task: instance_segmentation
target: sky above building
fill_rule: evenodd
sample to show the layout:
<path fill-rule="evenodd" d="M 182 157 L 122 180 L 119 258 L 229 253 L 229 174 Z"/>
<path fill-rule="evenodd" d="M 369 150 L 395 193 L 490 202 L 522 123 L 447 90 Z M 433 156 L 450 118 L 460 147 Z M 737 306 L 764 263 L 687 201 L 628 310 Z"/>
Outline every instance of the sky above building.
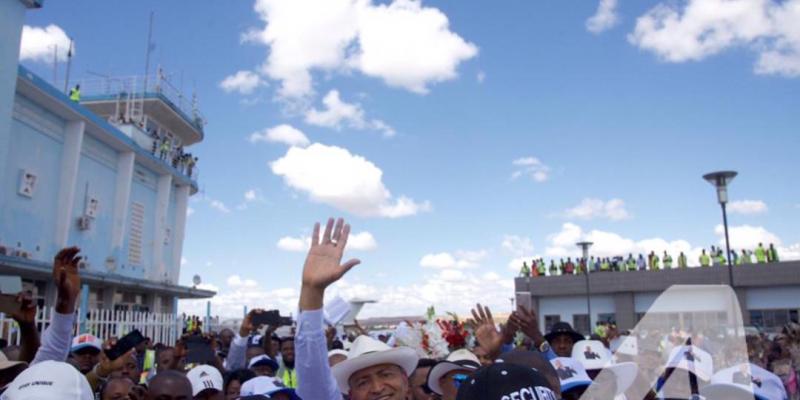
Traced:
<path fill-rule="evenodd" d="M 363 260 L 329 293 L 380 301 L 364 308 L 363 315 L 421 315 L 429 305 L 463 314 L 476 301 L 507 312 L 522 259 L 575 257 L 579 239 L 593 240 L 592 254 L 606 256 L 655 251 L 687 252 L 692 262 L 701 248 L 722 244 L 721 214 L 713 188 L 700 177 L 707 172 L 729 168 L 740 173 L 730 187 L 729 221 L 733 248 L 753 247 L 759 242 L 776 243 L 783 258 L 800 258 L 800 161 L 800 30 L 800 0 L 670 1 L 493 2 L 337 0 L 173 1 L 114 2 L 79 0 L 67 2 L 47 1 L 42 9 L 27 12 L 20 61 L 46 79 L 63 76 L 69 37 L 75 42 L 71 79 L 145 74 L 149 12 L 154 12 L 150 72 L 161 66 L 176 86 L 196 95 L 207 121 L 205 141 L 188 150 L 199 157 L 199 193 L 191 199 L 180 282 L 190 286 L 193 274 L 219 293 L 211 302 L 213 315 L 240 316 L 244 306 L 295 311 L 302 265 L 313 223 L 334 215 L 346 218 L 354 229 L 347 255 Z M 205 313 L 205 301 L 181 302 L 186 312 Z"/>

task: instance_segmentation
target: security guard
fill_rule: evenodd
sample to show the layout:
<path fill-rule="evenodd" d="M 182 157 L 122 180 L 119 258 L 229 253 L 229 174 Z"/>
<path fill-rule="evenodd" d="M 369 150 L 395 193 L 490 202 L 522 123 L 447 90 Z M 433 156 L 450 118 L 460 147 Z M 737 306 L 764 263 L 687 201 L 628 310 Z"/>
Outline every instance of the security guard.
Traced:
<path fill-rule="evenodd" d="M 69 96 L 70 100 L 77 103 L 80 102 L 81 95 L 80 90 L 80 86 L 78 83 L 75 87 L 70 90 L 70 92 Z"/>

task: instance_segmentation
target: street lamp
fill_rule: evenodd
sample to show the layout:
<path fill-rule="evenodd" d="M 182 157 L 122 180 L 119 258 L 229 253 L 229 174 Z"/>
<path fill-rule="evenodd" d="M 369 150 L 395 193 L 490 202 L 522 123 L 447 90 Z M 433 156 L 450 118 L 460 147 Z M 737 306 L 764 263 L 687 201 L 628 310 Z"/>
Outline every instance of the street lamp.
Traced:
<path fill-rule="evenodd" d="M 737 172 L 733 171 L 719 171 L 706 174 L 702 177 L 716 187 L 717 193 L 718 201 L 722 209 L 726 246 L 727 258 L 729 277 L 729 283 L 732 288 L 734 287 L 734 282 L 733 278 L 729 239 L 726 205 L 728 198 L 727 185 L 737 176 Z"/>
<path fill-rule="evenodd" d="M 589 273 L 590 269 L 588 253 L 589 251 L 589 247 L 594 243 L 586 241 L 576 243 L 582 250 L 583 257 L 585 268 L 586 296 L 588 319 L 589 324 L 588 328 L 590 334 L 592 327 L 592 317 L 590 299 L 590 292 Z"/>

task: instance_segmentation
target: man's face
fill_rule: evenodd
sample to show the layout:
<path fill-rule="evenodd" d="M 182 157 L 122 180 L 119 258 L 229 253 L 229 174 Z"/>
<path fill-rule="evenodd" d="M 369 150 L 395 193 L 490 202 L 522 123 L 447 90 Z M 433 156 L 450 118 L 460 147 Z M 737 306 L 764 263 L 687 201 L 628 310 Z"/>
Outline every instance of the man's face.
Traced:
<path fill-rule="evenodd" d="M 294 363 L 294 340 L 287 340 L 282 342 L 280 348 L 282 357 L 285 363 Z"/>
<path fill-rule="evenodd" d="M 75 364 L 78 368 L 81 373 L 85 374 L 91 371 L 95 365 L 99 362 L 99 350 L 92 348 L 83 348 L 71 354 Z"/>
<path fill-rule="evenodd" d="M 383 364 L 359 370 L 349 378 L 350 392 L 350 400 L 405 400 L 409 390 L 409 386 L 408 379 L 405 373 L 399 366 L 391 364 Z"/>
<path fill-rule="evenodd" d="M 550 344 L 553 350 L 557 356 L 562 357 L 571 357 L 572 349 L 574 343 L 571 337 L 567 335 L 557 335 Z"/>
<path fill-rule="evenodd" d="M 166 349 L 159 352 L 157 358 L 157 372 L 160 372 L 164 370 L 175 369 L 176 362 L 175 361 L 175 353 L 173 349 Z"/>
<path fill-rule="evenodd" d="M 226 390 L 226 397 L 225 395 L 226 400 L 234 400 L 240 397 L 241 386 L 241 382 L 237 380 L 230 381 Z"/>
<path fill-rule="evenodd" d="M 130 400 L 131 398 L 129 394 L 133 386 L 133 382 L 128 379 L 116 379 L 109 382 L 102 394 L 102 400 Z"/>
<path fill-rule="evenodd" d="M 433 398 L 431 394 L 426 393 L 423 388 L 426 383 L 428 374 L 431 368 L 432 367 L 422 367 L 416 369 L 409 379 L 409 383 L 412 397 L 411 400 L 430 400 Z"/>
<path fill-rule="evenodd" d="M 439 379 L 439 384 L 442 389 L 442 400 L 455 400 L 460 384 L 457 380 L 463 381 L 463 378 L 468 377 L 473 372 L 469 370 L 455 370 L 447 373 Z"/>
<path fill-rule="evenodd" d="M 275 377 L 275 372 L 270 366 L 266 365 L 256 365 L 251 368 L 251 369 L 255 374 L 257 376 Z"/>
<path fill-rule="evenodd" d="M 127 378 L 134 382 L 139 382 L 140 378 L 140 374 L 138 368 L 136 360 L 133 356 L 129 356 L 131 357 L 127 358 L 121 370 L 113 372 L 111 375 L 112 378 L 122 377 Z"/>

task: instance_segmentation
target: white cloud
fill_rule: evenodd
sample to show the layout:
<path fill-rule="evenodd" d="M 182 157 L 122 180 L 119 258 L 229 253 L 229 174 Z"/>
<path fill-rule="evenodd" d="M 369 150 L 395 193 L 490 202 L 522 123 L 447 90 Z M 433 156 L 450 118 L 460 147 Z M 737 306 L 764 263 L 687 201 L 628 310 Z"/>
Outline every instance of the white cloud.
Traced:
<path fill-rule="evenodd" d="M 296 252 L 303 252 L 307 251 L 310 247 L 311 242 L 309 237 L 293 237 L 287 236 L 279 239 L 276 245 L 280 249 L 285 251 Z"/>
<path fill-rule="evenodd" d="M 596 13 L 586 21 L 586 29 L 595 34 L 598 34 L 611 28 L 619 22 L 619 17 L 616 9 L 617 7 L 617 0 L 600 0 Z"/>
<path fill-rule="evenodd" d="M 243 278 L 238 275 L 232 275 L 226 281 L 225 288 L 218 288 L 214 285 L 205 283 L 201 285 L 216 291 L 217 295 L 210 299 L 188 300 L 180 300 L 179 305 L 179 312 L 197 315 L 205 315 L 206 309 L 206 301 L 211 301 L 211 314 L 223 318 L 242 318 L 243 307 L 251 308 L 279 309 L 282 315 L 288 315 L 292 313 L 296 313 L 299 294 L 295 288 L 284 288 L 264 289 L 256 280 Z"/>
<path fill-rule="evenodd" d="M 566 210 L 563 213 L 566 218 L 578 218 L 583 219 L 604 218 L 616 221 L 630 218 L 630 215 L 625 208 L 625 204 L 623 200 L 615 198 L 606 202 L 600 199 L 592 198 L 584 198 L 581 203 L 574 207 Z"/>
<path fill-rule="evenodd" d="M 189 217 L 194 214 L 195 210 L 191 207 L 187 207 L 187 209 L 186 213 L 187 217 Z"/>
<path fill-rule="evenodd" d="M 367 231 L 362 231 L 364 232 L 351 233 L 348 239 L 347 247 L 349 250 L 362 251 L 370 251 L 376 249 L 378 246 L 377 242 L 372 234 Z M 287 236 L 280 238 L 276 245 L 281 250 L 293 252 L 306 252 L 310 248 L 311 242 L 311 238 L 307 236 L 296 237 Z"/>
<path fill-rule="evenodd" d="M 246 287 L 250 288 L 259 286 L 255 280 L 249 279 L 243 279 L 238 275 L 233 275 L 228 278 L 226 282 L 228 286 L 235 287 Z"/>
<path fill-rule="evenodd" d="M 782 242 L 778 236 L 767 230 L 764 227 L 747 225 L 740 225 L 738 226 L 729 226 L 729 236 L 731 249 L 754 249 L 761 243 L 766 246 L 773 242 L 776 246 L 781 246 Z M 720 224 L 714 227 L 714 233 L 719 237 L 718 241 L 718 245 L 725 246 L 724 226 Z"/>
<path fill-rule="evenodd" d="M 233 92 L 237 92 L 244 95 L 252 94 L 256 88 L 265 84 L 259 75 L 251 71 L 241 70 L 232 75 L 228 76 L 221 81 L 219 85 L 221 89 L 228 93 Z"/>
<path fill-rule="evenodd" d="M 773 1 L 769 0 L 690 0 L 683 2 L 660 3 L 637 19 L 635 30 L 627 37 L 631 43 L 656 54 L 662 59 L 669 62 L 697 61 L 735 47 L 744 47 L 758 54 L 754 69 L 757 74 L 776 74 L 791 77 L 800 76 L 800 30 L 797 23 L 800 18 L 800 0 Z"/>
<path fill-rule="evenodd" d="M 222 201 L 216 200 L 211 200 L 210 202 L 210 206 L 215 209 L 225 214 L 230 213 L 231 211 Z"/>
<path fill-rule="evenodd" d="M 696 265 L 701 247 L 692 246 L 688 241 L 679 239 L 670 241 L 660 238 L 649 238 L 638 240 L 626 238 L 616 233 L 598 230 L 586 232 L 578 225 L 571 223 L 564 223 L 560 231 L 548 236 L 549 245 L 545 251 L 546 256 L 555 258 L 578 257 L 582 256 L 580 248 L 575 244 L 580 241 L 594 242 L 589 251 L 592 256 L 606 257 L 625 256 L 632 253 L 635 258 L 640 254 L 646 255 L 653 251 L 660 255 L 666 250 L 675 258 L 681 251 L 686 254 L 689 265 Z"/>
<path fill-rule="evenodd" d="M 527 237 L 523 237 L 515 235 L 505 235 L 503 240 L 501 243 L 501 247 L 508 252 L 515 255 L 521 256 L 522 254 L 526 254 L 532 252 L 534 248 L 533 244 L 531 239 Z"/>
<path fill-rule="evenodd" d="M 245 201 L 252 202 L 250 201 L 254 201 L 257 199 L 257 195 L 255 190 L 253 189 L 247 190 L 244 194 Z"/>
<path fill-rule="evenodd" d="M 180 265 L 181 267 L 185 266 L 189 264 L 189 260 L 187 258 L 183 257 L 181 257 Z"/>
<path fill-rule="evenodd" d="M 511 178 L 516 179 L 522 176 L 530 176 L 534 181 L 539 183 L 547 181 L 549 179 L 550 167 L 544 164 L 536 157 L 523 157 L 515 160 L 511 163 L 517 168 L 512 174 Z"/>
<path fill-rule="evenodd" d="M 257 132 L 255 132 L 250 135 L 248 140 L 252 143 L 264 142 L 281 143 L 290 146 L 305 147 L 309 145 L 309 140 L 302 131 L 287 124 L 282 124 Z"/>
<path fill-rule="evenodd" d="M 530 268 L 531 264 L 531 260 L 541 258 L 541 255 L 531 255 L 527 256 L 516 257 L 509 261 L 508 265 L 508 269 L 517 273 L 519 272 L 523 264 L 523 263 L 527 263 Z"/>
<path fill-rule="evenodd" d="M 475 268 L 488 254 L 487 250 L 469 251 L 460 250 L 454 255 L 448 252 L 443 252 L 424 255 L 420 261 L 420 266 L 427 268 L 440 269 L 452 269 Z"/>
<path fill-rule="evenodd" d="M 340 130 L 345 125 L 350 128 L 361 130 L 367 129 L 381 131 L 384 136 L 389 137 L 394 136 L 396 132 L 393 128 L 381 120 L 375 119 L 370 121 L 366 120 L 364 111 L 361 105 L 357 103 L 347 103 L 341 99 L 338 90 L 332 90 L 322 99 L 325 110 L 318 110 L 314 108 L 307 111 L 305 115 L 305 122 L 312 125 L 321 126 Z"/>
<path fill-rule="evenodd" d="M 20 61 L 26 60 L 44 62 L 52 62 L 54 55 L 57 49 L 57 57 L 58 61 L 66 61 L 70 44 L 70 40 L 61 27 L 51 24 L 43 28 L 25 25 L 23 27 L 20 48 Z M 75 50 L 73 46 L 73 57 L 75 54 Z"/>
<path fill-rule="evenodd" d="M 347 245 L 348 249 L 356 250 L 365 251 L 373 250 L 377 248 L 377 243 L 374 237 L 370 232 L 365 231 L 358 233 L 354 233 L 349 236 Z"/>
<path fill-rule="evenodd" d="M 727 204 L 727 210 L 733 213 L 746 214 L 759 214 L 767 212 L 768 208 L 764 202 L 760 200 L 741 200 L 739 201 L 733 201 Z"/>
<path fill-rule="evenodd" d="M 381 79 L 391 86 L 401 87 L 417 93 L 426 93 L 430 84 L 455 78 L 458 64 L 477 55 L 477 47 L 450 31 L 447 16 L 435 8 L 422 6 L 419 0 L 395 0 L 390 4 L 373 5 L 372 0 L 256 0 L 255 11 L 265 23 L 264 29 L 254 29 L 243 35 L 243 41 L 255 42 L 269 46 L 269 55 L 262 68 L 265 75 L 282 83 L 278 93 L 287 99 L 307 96 L 313 92 L 313 71 L 336 72 L 359 71 L 363 74 Z"/>
<path fill-rule="evenodd" d="M 413 215 L 431 209 L 429 202 L 417 203 L 413 199 L 403 196 L 395 199 L 382 182 L 383 171 L 362 156 L 351 154 L 347 149 L 315 143 L 306 148 L 291 147 L 285 156 L 271 163 L 271 169 L 274 174 L 283 177 L 285 183 L 293 189 L 307 193 L 310 199 L 362 217 L 382 217 L 395 218 Z"/>

